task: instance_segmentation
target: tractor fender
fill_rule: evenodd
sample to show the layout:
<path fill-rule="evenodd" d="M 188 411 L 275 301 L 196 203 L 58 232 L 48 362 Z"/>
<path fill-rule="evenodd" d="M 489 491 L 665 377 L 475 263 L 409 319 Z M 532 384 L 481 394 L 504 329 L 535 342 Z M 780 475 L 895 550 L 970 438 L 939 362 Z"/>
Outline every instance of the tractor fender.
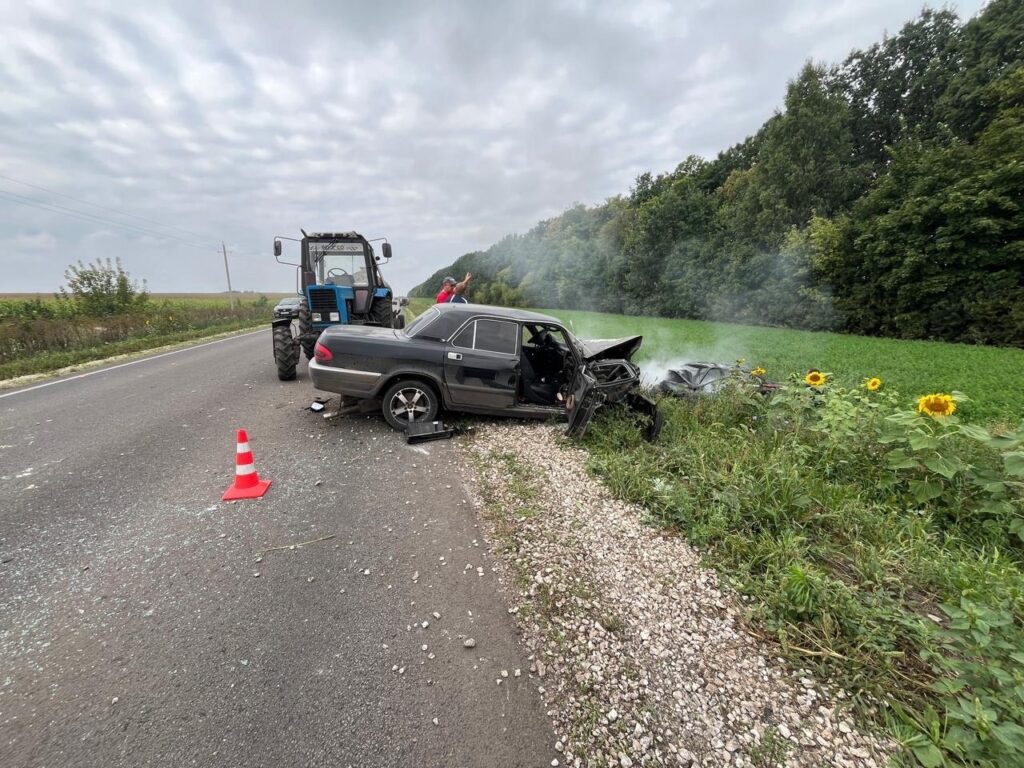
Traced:
<path fill-rule="evenodd" d="M 396 381 L 406 379 L 418 379 L 430 383 L 438 393 L 445 405 L 449 405 L 449 399 L 442 378 L 435 373 L 423 368 L 412 367 L 389 371 L 387 375 L 380 378 L 375 384 L 370 397 L 380 397 L 384 390 Z"/>
<path fill-rule="evenodd" d="M 273 318 L 272 321 L 272 328 L 284 325 L 290 325 L 292 322 L 292 318 Z"/>

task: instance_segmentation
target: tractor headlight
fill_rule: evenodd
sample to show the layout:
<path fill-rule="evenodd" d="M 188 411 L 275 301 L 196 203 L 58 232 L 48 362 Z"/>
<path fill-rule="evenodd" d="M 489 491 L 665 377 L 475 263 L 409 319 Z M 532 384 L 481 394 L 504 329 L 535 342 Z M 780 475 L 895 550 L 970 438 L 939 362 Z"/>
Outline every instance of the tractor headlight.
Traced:
<path fill-rule="evenodd" d="M 338 312 L 331 312 L 329 315 L 330 321 L 335 322 L 339 322 L 340 320 L 340 316 Z"/>
<path fill-rule="evenodd" d="M 321 322 L 321 313 L 315 312 L 313 313 L 312 314 L 312 320 L 315 322 Z"/>

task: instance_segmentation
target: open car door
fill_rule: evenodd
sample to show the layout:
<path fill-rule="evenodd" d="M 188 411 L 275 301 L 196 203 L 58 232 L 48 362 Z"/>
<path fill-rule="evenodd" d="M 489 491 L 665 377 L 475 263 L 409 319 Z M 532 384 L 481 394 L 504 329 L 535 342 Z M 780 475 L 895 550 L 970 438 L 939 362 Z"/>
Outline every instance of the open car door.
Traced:
<path fill-rule="evenodd" d="M 603 401 L 604 397 L 597 385 L 597 380 L 585 365 L 580 365 L 573 380 L 566 403 L 566 408 L 568 419 L 566 434 L 571 437 L 579 437 L 584 434 L 594 414 Z"/>

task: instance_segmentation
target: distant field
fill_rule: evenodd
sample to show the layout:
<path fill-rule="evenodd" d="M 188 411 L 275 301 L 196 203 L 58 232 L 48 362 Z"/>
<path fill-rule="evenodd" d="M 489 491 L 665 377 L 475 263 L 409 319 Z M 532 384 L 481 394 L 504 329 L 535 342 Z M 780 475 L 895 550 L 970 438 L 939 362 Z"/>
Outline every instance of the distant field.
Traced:
<path fill-rule="evenodd" d="M 748 366 L 764 366 L 770 379 L 783 380 L 788 376 L 815 368 L 834 374 L 834 382 L 849 387 L 859 385 L 866 377 L 879 376 L 886 385 L 912 400 L 923 393 L 961 391 L 973 399 L 964 405 L 961 413 L 975 420 L 1016 422 L 1024 416 L 1024 350 L 922 341 L 911 341 L 662 318 L 626 316 L 563 310 L 536 310 L 560 318 L 582 338 L 610 338 L 641 333 L 645 338 L 638 359 L 647 374 L 655 377 L 675 364 L 687 361 L 732 362 L 743 358 Z M 421 312 L 431 303 L 429 299 L 416 299 L 410 304 L 414 312 Z"/>
<path fill-rule="evenodd" d="M 146 301 L 118 314 L 96 316 L 85 314 L 77 303 L 59 300 L 51 293 L 23 294 L 0 294 L 0 381 L 30 374 L 42 373 L 94 360 L 242 329 L 269 325 L 272 308 L 282 294 L 239 293 L 234 295 L 235 307 L 231 308 L 231 297 L 225 293 L 196 293 L 150 294 Z"/>
<path fill-rule="evenodd" d="M 151 300 L 159 302 L 164 301 L 176 301 L 187 300 L 193 302 L 198 302 L 218 304 L 230 304 L 230 299 L 227 293 L 149 293 Z M 0 300 L 26 300 L 37 299 L 41 301 L 56 301 L 57 297 L 54 292 L 40 292 L 38 293 L 0 293 Z M 295 294 L 282 292 L 276 293 L 263 292 L 265 293 L 235 293 L 235 301 L 253 302 L 261 295 L 275 301 Z"/>

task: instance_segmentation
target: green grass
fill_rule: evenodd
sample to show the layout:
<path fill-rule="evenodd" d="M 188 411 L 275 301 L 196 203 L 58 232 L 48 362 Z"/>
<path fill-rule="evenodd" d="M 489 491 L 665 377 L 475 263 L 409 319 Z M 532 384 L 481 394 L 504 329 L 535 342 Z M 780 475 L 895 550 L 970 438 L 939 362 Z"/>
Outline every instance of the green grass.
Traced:
<path fill-rule="evenodd" d="M 926 341 L 901 340 L 674 319 L 611 315 L 555 310 L 549 313 L 568 323 L 581 338 L 607 338 L 641 333 L 645 338 L 638 359 L 642 366 L 655 362 L 698 361 L 730 363 L 743 358 L 750 367 L 764 366 L 770 379 L 784 381 L 788 375 L 815 368 L 834 374 L 837 381 L 853 387 L 872 375 L 880 377 L 886 385 L 911 398 L 933 392 L 961 391 L 973 399 L 965 408 L 965 413 L 979 420 L 1006 420 L 1014 422 L 1024 415 L 1024 350 Z"/>
<path fill-rule="evenodd" d="M 21 376 L 51 372 L 65 368 L 121 355 L 144 351 L 188 341 L 201 339 L 224 333 L 269 325 L 267 321 L 236 320 L 196 329 L 139 337 L 71 350 L 42 352 L 0 364 L 0 381 Z"/>
<path fill-rule="evenodd" d="M 937 748 L 955 765 L 1002 765 L 1010 762 L 958 760 L 957 750 L 975 735 L 949 730 L 948 712 L 962 712 L 958 697 L 978 697 L 1006 723 L 1024 725 L 1024 713 L 1013 680 L 1024 681 L 1024 660 L 1012 653 L 1024 646 L 1024 566 L 1022 473 L 1006 459 L 1015 449 L 1009 436 L 993 447 L 961 434 L 956 423 L 922 419 L 921 433 L 886 419 L 904 400 L 894 393 L 843 392 L 837 387 L 820 395 L 797 386 L 770 399 L 739 390 L 692 402 L 667 399 L 661 405 L 667 423 L 658 443 L 645 443 L 627 415 L 607 408 L 595 420 L 585 440 L 591 470 L 617 495 L 642 505 L 656 522 L 683 533 L 736 590 L 748 597 L 753 631 L 775 642 L 797 668 L 812 667 L 853 693 L 863 719 L 889 725 L 896 738 L 923 751 L 929 749 L 925 733 L 941 734 Z M 951 623 L 943 606 L 960 606 L 965 599 L 982 618 L 977 625 Z M 963 683 L 965 666 L 975 679 L 965 691 L 939 692 L 931 687 L 940 677 Z M 904 719 L 890 718 L 874 706 L 877 700 L 902 703 Z M 894 470 L 893 449 L 917 459 L 916 465 Z M 988 505 L 990 483 L 998 483 L 1004 502 Z M 937 494 L 925 500 L 916 494 L 922 482 L 935 486 Z M 940 457 L 959 469 L 948 479 L 931 469 L 947 470 Z M 978 748 L 986 755 L 1004 755 L 990 744 Z M 943 637 L 941 626 L 960 633 Z M 888 433 L 903 435 L 888 443 Z"/>
<path fill-rule="evenodd" d="M 563 310 L 535 310 L 560 318 L 581 338 L 611 338 L 642 333 L 645 339 L 637 359 L 646 370 L 670 367 L 673 362 L 696 361 L 731 363 L 743 358 L 750 367 L 763 366 L 769 379 L 784 381 L 788 375 L 815 368 L 834 374 L 838 382 L 853 386 L 868 377 L 879 376 L 885 384 L 911 398 L 933 392 L 962 391 L 973 399 L 963 412 L 977 420 L 1014 422 L 1024 415 L 1024 350 L 937 342 L 901 340 L 665 318 L 627 316 Z M 429 299 L 413 299 L 410 306 L 417 314 L 433 303 Z"/>
<path fill-rule="evenodd" d="M 97 316 L 84 314 L 75 302 L 61 300 L 49 295 L 27 296 L 0 295 L 0 380 L 26 375 L 44 373 L 65 367 L 241 329 L 269 325 L 274 301 L 266 296 L 236 295 L 234 309 L 227 294 L 158 294 L 120 314 Z"/>

